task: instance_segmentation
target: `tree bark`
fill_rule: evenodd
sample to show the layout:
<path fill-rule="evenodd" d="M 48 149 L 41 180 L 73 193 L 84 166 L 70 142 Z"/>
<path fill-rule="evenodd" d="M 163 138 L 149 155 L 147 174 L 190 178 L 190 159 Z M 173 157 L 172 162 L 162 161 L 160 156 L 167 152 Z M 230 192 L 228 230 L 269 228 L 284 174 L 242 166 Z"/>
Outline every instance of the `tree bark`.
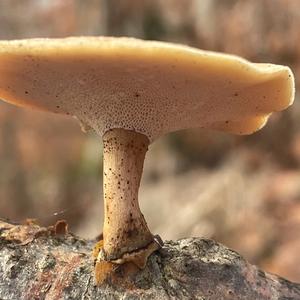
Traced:
<path fill-rule="evenodd" d="M 63 223 L 51 228 L 43 228 L 35 224 L 21 225 L 16 225 L 0 221 L 0 300 L 36 299 L 186 299 L 219 300 L 223 299 L 272 300 L 300 300 L 300 284 L 293 283 L 277 276 L 266 273 L 251 265 L 237 253 L 209 239 L 192 238 L 166 242 L 162 248 L 151 256 L 145 269 L 134 273 L 126 272 L 118 267 L 111 281 L 99 286 L 95 286 L 93 259 L 92 255 L 93 241 L 86 241 L 66 232 Z"/>

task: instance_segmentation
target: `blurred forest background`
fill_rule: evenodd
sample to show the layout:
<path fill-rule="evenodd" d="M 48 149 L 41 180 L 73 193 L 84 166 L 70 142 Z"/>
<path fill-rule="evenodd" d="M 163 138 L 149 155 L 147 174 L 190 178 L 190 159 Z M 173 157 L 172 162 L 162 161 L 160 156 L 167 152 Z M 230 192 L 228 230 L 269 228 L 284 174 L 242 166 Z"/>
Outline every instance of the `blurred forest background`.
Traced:
<path fill-rule="evenodd" d="M 241 137 L 197 129 L 175 133 L 160 139 L 152 145 L 146 159 L 140 197 L 142 209 L 153 233 L 159 233 L 163 239 L 174 239 L 193 236 L 201 236 L 213 238 L 238 251 L 250 261 L 269 271 L 300 282 L 300 107 L 297 98 L 295 104 L 285 112 L 275 114 L 264 129 L 254 135 Z M 0 0 L 0 39 L 14 39 L 34 37 L 61 37 L 77 35 L 102 35 L 127 36 L 183 43 L 200 48 L 237 54 L 256 62 L 269 62 L 288 65 L 293 69 L 297 81 L 300 77 L 300 0 L 99 0 Z M 102 231 L 102 143 L 95 135 L 82 133 L 75 120 L 55 115 L 20 109 L 0 102 L 0 217 L 19 222 L 27 218 L 37 218 L 40 224 L 50 225 L 59 219 L 66 219 L 72 232 L 92 239 Z"/>

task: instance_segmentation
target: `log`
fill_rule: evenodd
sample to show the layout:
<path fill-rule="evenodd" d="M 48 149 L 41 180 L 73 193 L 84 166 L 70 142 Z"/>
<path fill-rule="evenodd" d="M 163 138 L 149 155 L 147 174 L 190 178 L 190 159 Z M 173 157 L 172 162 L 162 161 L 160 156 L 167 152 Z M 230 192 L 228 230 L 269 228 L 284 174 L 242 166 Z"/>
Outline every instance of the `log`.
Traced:
<path fill-rule="evenodd" d="M 87 241 L 67 232 L 63 223 L 51 228 L 45 228 L 32 223 L 25 225 L 16 224 L 0 221 L 0 300 L 31 299 L 167 299 L 186 299 L 219 300 L 223 299 L 272 300 L 300 300 L 300 284 L 291 282 L 275 275 L 269 274 L 250 264 L 236 252 L 214 241 L 208 239 L 192 238 L 175 241 L 166 241 L 163 247 L 149 258 L 145 269 L 131 272 L 132 268 L 116 267 L 113 274 L 108 281 L 100 285 L 96 285 L 94 277 L 94 260 L 92 254 L 94 241 Z"/>

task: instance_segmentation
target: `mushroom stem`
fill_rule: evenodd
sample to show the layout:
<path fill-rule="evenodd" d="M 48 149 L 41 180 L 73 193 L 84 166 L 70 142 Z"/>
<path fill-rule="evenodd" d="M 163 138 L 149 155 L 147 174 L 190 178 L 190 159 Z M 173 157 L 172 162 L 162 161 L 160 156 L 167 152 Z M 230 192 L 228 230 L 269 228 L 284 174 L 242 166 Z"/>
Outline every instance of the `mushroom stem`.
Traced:
<path fill-rule="evenodd" d="M 125 254 L 146 247 L 153 241 L 153 237 L 140 210 L 138 200 L 138 194 L 145 155 L 148 149 L 149 141 L 145 135 L 133 131 L 121 129 L 113 129 L 106 132 L 103 137 L 103 178 L 104 200 L 104 211 L 103 248 L 106 260 L 113 260 L 121 258 Z"/>

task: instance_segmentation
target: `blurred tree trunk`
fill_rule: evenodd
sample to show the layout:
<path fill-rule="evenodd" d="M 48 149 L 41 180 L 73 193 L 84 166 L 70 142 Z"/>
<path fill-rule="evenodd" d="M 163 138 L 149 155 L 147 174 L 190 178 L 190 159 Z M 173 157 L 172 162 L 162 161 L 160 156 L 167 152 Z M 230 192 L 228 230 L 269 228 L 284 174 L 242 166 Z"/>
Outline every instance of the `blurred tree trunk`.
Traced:
<path fill-rule="evenodd" d="M 0 179 L 4 181 L 5 193 L 7 198 L 14 204 L 12 213 L 10 214 L 14 219 L 21 215 L 28 215 L 33 205 L 28 193 L 25 172 L 20 155 L 19 147 L 17 139 L 18 125 L 15 121 L 18 117 L 18 112 L 8 110 L 2 123 L 3 125 L 0 127 L 2 140 L 1 144 L 2 146 L 2 154 L 5 159 L 2 163 L 1 167 L 2 175 Z"/>
<path fill-rule="evenodd" d="M 81 239 L 70 234 L 58 235 L 61 231 L 43 228 L 36 225 L 14 225 L 4 222 L 0 222 L 0 299 L 113 299 L 208 299 L 212 300 L 231 299 L 261 299 L 287 299 L 300 300 L 300 284 L 293 283 L 274 275 L 268 274 L 251 265 L 237 253 L 211 240 L 193 238 L 167 242 L 160 252 L 151 256 L 145 269 L 136 273 L 128 273 L 123 266 L 117 269 L 108 284 L 96 286 L 94 282 L 91 251 L 93 243 Z"/>

